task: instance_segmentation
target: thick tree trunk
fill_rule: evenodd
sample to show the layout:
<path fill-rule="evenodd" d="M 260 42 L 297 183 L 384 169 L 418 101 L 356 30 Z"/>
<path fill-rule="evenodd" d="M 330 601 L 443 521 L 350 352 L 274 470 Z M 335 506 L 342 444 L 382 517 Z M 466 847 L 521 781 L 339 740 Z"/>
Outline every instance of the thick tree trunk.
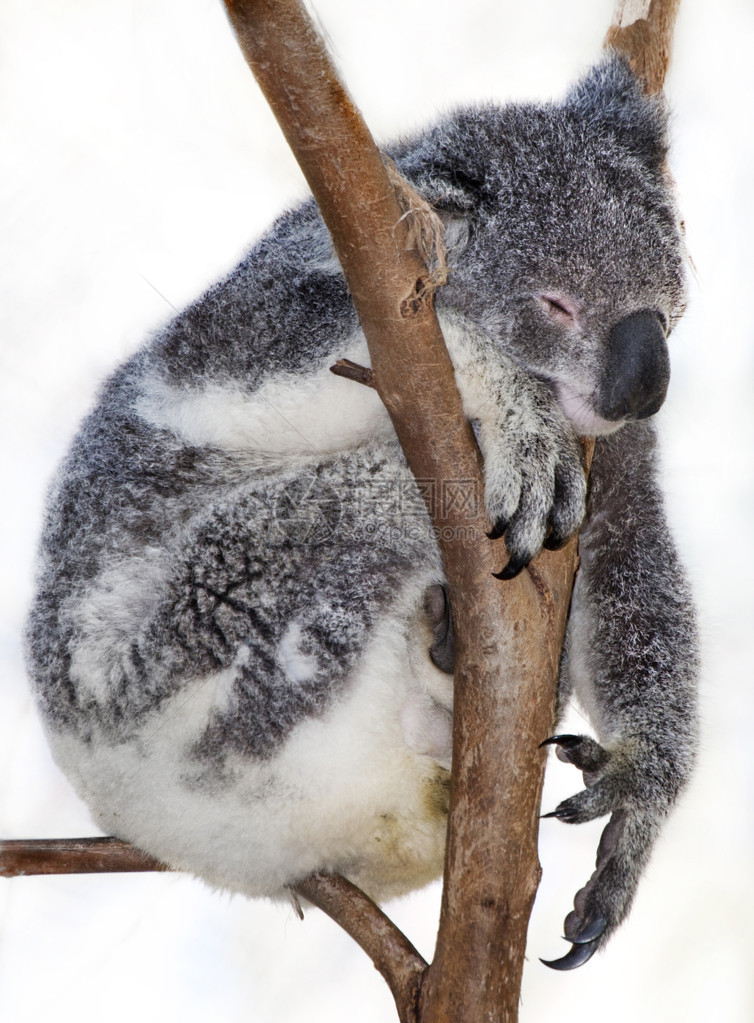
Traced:
<path fill-rule="evenodd" d="M 434 495 L 461 481 L 474 503 L 433 501 L 432 508 L 450 592 L 457 652 L 451 806 L 445 889 L 437 954 L 423 992 L 422 1017 L 428 1020 L 516 1019 L 528 917 L 538 883 L 537 822 L 545 756 L 537 745 L 552 732 L 556 675 L 575 562 L 575 542 L 560 553 L 543 555 L 532 570 L 505 584 L 491 576 L 503 563 L 503 547 L 486 539 L 481 457 L 461 408 L 452 369 L 434 312 L 428 271 L 420 252 L 412 247 L 401 204 L 371 136 L 336 75 L 322 43 L 299 0 L 225 0 L 239 43 L 305 174 L 333 238 L 369 347 L 375 385 L 388 410 L 415 477 L 432 481 Z"/>

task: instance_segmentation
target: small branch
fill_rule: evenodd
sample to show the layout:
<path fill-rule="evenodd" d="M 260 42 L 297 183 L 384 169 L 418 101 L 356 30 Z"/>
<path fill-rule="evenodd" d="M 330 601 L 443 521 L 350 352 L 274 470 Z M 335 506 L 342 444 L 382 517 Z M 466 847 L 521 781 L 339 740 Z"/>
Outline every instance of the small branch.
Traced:
<path fill-rule="evenodd" d="M 662 90 L 671 58 L 673 31 L 680 0 L 618 0 L 612 24 L 606 36 L 604 45 L 618 50 L 627 57 L 635 73 L 644 80 L 647 94 L 654 95 Z"/>
<path fill-rule="evenodd" d="M 12 840 L 0 841 L 0 877 L 12 877 L 38 875 L 81 873 L 169 871 L 169 867 L 133 846 L 116 838 L 95 838 L 43 840 Z"/>
<path fill-rule="evenodd" d="M 401 1023 L 417 1023 L 419 998 L 422 981 L 427 964 L 406 937 L 372 900 L 347 880 L 339 876 L 316 874 L 295 886 L 296 892 L 328 915 L 356 941 L 371 959 L 387 983 L 395 999 Z"/>
<path fill-rule="evenodd" d="M 394 995 L 402 1023 L 416 1023 L 421 982 L 427 964 L 414 947 L 373 901 L 347 880 L 339 876 L 318 874 L 301 881 L 292 891 L 326 913 L 354 939 L 371 959 Z M 0 841 L 0 877 L 8 878 L 38 875 L 165 871 L 172 869 L 126 842 L 111 837 L 74 839 L 12 840 Z"/>
<path fill-rule="evenodd" d="M 334 374 L 354 381 L 372 388 L 376 388 L 373 371 L 368 367 L 364 367 L 347 359 L 340 359 L 337 363 L 330 367 L 330 371 Z"/>

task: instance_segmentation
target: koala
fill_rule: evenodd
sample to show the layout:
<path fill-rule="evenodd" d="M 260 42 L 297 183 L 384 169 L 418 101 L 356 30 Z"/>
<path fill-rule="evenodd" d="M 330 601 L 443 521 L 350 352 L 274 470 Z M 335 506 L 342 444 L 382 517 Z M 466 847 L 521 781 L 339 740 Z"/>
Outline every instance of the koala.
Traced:
<path fill-rule="evenodd" d="M 447 820 L 453 696 L 452 620 L 436 536 L 377 393 L 329 372 L 339 357 L 369 365 L 366 345 L 324 223 L 311 199 L 280 217 L 233 271 L 158 331 L 108 379 L 52 482 L 41 540 L 36 590 L 25 631 L 28 669 L 54 755 L 101 828 L 218 887 L 273 898 L 316 870 L 342 873 L 379 901 L 407 892 L 442 873 Z M 657 833 L 690 774 L 696 743 L 697 638 L 692 598 L 662 510 L 653 415 L 664 401 L 669 379 L 667 336 L 685 309 L 685 257 L 681 225 L 665 163 L 667 116 L 662 101 L 645 96 L 624 60 L 612 52 L 559 102 L 462 109 L 388 150 L 397 167 L 444 220 L 450 273 L 435 300 L 462 400 L 484 456 L 486 510 L 508 551 L 501 587 L 544 546 L 556 548 L 581 527 L 580 560 L 560 672 L 560 706 L 574 696 L 585 710 L 596 734 L 541 737 L 584 774 L 585 787 L 545 816 L 576 824 L 609 815 L 593 873 L 564 923 L 572 949 L 552 966 L 564 970 L 585 962 L 625 918 Z M 588 492 L 579 437 L 597 437 Z"/>

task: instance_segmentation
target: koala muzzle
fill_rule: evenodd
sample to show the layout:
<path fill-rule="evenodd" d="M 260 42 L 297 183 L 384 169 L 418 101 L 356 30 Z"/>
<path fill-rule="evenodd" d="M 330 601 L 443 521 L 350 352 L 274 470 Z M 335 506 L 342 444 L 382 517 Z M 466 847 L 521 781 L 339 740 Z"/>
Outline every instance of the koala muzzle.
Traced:
<path fill-rule="evenodd" d="M 613 326 L 609 336 L 607 352 L 607 368 L 601 384 L 597 411 L 605 420 L 643 419 L 655 414 L 662 405 L 666 395 L 670 376 L 669 356 L 664 327 L 658 315 L 650 311 L 640 311 L 626 317 Z"/>

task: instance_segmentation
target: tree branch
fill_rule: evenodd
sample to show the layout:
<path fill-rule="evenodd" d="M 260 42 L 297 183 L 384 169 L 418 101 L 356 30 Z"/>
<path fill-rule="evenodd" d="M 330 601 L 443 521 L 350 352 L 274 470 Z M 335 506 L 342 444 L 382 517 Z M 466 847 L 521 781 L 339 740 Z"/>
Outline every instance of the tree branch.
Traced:
<path fill-rule="evenodd" d="M 296 885 L 295 891 L 327 914 L 358 942 L 386 981 L 395 999 L 401 1023 L 417 1023 L 421 983 L 428 965 L 403 934 L 372 900 L 347 880 L 337 876 L 317 874 Z"/>
<path fill-rule="evenodd" d="M 435 525 L 441 541 L 457 640 L 456 708 L 447 876 L 437 954 L 422 1000 L 427 1019 L 515 1018 L 529 912 L 539 876 L 536 852 L 537 814 L 544 762 L 537 745 L 552 729 L 555 678 L 575 555 L 574 542 L 564 553 L 543 555 L 535 569 L 504 585 L 491 577 L 504 558 L 502 543 L 490 544 L 483 506 L 442 499 L 434 503 Z M 460 483 L 478 498 L 483 492 L 481 459 L 456 391 L 453 371 L 434 312 L 432 294 L 436 280 L 425 265 L 423 247 L 404 214 L 410 185 L 397 190 L 369 133 L 338 80 L 324 48 L 301 5 L 293 0 L 226 1 L 243 49 L 307 177 L 329 227 L 370 347 L 373 377 L 416 477 L 437 481 L 437 493 Z M 352 886 L 319 878 L 317 895 L 309 885 L 307 892 L 316 902 L 327 884 L 327 912 L 343 922 L 366 950 L 375 948 L 371 914 L 354 915 Z M 391 942 L 381 952 L 384 972 L 404 976 L 406 948 L 388 968 L 397 946 Z M 416 986 L 392 982 L 402 1016 L 409 1019 Z M 83 857 L 85 869 L 109 869 L 107 856 L 92 864 Z M 129 862 L 143 869 L 147 861 L 138 852 Z M 499 1013 L 503 995 L 509 1004 L 508 1016 Z"/>
<path fill-rule="evenodd" d="M 0 876 L 8 878 L 20 876 L 79 873 L 154 871 L 168 871 L 169 867 L 126 842 L 113 838 L 95 838 L 43 840 L 0 840 Z"/>
<path fill-rule="evenodd" d="M 422 996 L 425 1019 L 516 1019 L 527 923 L 539 875 L 536 847 L 538 811 L 545 757 L 536 747 L 552 731 L 556 674 L 575 560 L 575 542 L 559 554 L 544 554 L 533 571 L 503 585 L 491 577 L 503 558 L 502 544 L 492 545 L 485 537 L 489 527 L 481 499 L 474 510 L 439 499 L 434 509 L 453 613 L 457 659 L 451 811 L 445 888 L 437 952 Z M 373 139 L 343 88 L 301 4 L 293 0 L 225 0 L 242 49 L 303 170 L 329 228 L 369 346 L 374 379 L 416 478 L 436 480 L 437 493 L 460 480 L 477 497 L 483 493 L 481 458 L 462 410 L 452 369 L 426 286 L 430 276 L 419 251 L 411 246 L 402 208 Z"/>
<path fill-rule="evenodd" d="M 355 381 L 371 388 L 375 388 L 374 376 L 372 371 L 369 367 L 365 367 L 346 359 L 340 359 L 337 363 L 330 367 L 330 371 L 334 374 Z"/>
<path fill-rule="evenodd" d="M 623 53 L 628 58 L 634 72 L 645 82 L 646 90 L 651 96 L 662 90 L 671 57 L 673 32 L 680 0 L 617 0 L 616 9 L 612 24 L 608 31 L 604 45 L 612 47 Z"/>

